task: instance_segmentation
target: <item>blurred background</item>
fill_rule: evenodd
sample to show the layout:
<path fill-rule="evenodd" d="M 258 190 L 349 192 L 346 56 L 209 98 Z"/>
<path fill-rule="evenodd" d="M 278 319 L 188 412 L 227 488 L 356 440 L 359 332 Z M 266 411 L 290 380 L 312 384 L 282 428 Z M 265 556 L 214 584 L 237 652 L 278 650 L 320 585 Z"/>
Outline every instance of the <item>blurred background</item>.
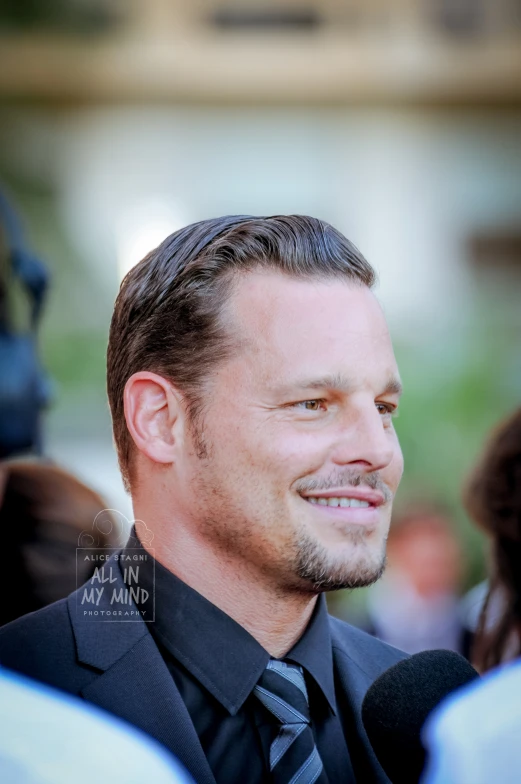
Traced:
<path fill-rule="evenodd" d="M 44 262 L 51 276 L 38 340 L 42 362 L 51 380 L 51 399 L 41 427 L 44 452 L 103 495 L 110 506 L 131 517 L 131 507 L 118 475 L 105 392 L 105 352 L 109 321 L 120 280 L 127 270 L 168 234 L 190 222 L 227 213 L 308 213 L 333 223 L 358 245 L 380 275 L 378 295 L 387 313 L 406 390 L 397 426 L 407 463 L 396 514 L 406 521 L 393 546 L 397 564 L 418 563 L 418 553 L 441 551 L 446 570 L 440 586 L 417 589 L 458 596 L 484 576 L 483 544 L 461 510 L 460 486 L 490 427 L 521 401 L 521 0 L 191 0 L 3 0 L 0 6 L 0 185 L 19 215 L 27 244 Z M 333 611 L 350 618 L 369 615 L 377 627 L 378 597 L 357 592 L 332 597 Z M 14 315 L 23 331 L 26 306 L 14 280 L 7 288 Z M 427 546 L 407 534 L 413 516 L 427 524 Z M 423 573 L 440 574 L 435 565 L 425 563 Z"/>

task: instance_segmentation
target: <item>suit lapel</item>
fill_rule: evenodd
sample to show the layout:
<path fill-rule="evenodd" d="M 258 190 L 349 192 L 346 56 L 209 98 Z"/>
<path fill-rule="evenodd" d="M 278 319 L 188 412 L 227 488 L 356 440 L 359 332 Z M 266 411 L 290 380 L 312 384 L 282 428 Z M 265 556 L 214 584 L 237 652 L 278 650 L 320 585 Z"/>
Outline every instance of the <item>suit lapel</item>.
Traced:
<path fill-rule="evenodd" d="M 189 714 L 172 677 L 146 625 L 140 617 L 131 622 L 103 621 L 100 614 L 96 617 L 85 615 L 81 600 L 84 589 L 80 589 L 69 597 L 69 612 L 76 641 L 79 662 L 103 671 L 80 691 L 83 697 L 145 731 L 167 747 L 185 766 L 198 784 L 216 784 Z M 107 563 L 116 579 L 115 588 L 125 587 L 117 562 L 111 559 Z M 97 613 L 110 608 L 108 596 L 101 599 Z"/>
<path fill-rule="evenodd" d="M 335 629 L 331 625 L 331 632 L 335 673 L 337 682 L 340 686 L 340 698 L 351 719 L 351 731 L 357 740 L 356 744 L 350 742 L 349 729 L 346 738 L 356 776 L 356 781 L 362 781 L 366 784 L 390 784 L 389 780 L 378 761 L 367 736 L 362 721 L 361 708 L 364 697 L 374 678 L 365 672 L 360 663 L 356 659 L 349 655 L 345 640 L 341 640 L 335 633 Z M 356 645 L 352 649 L 356 651 Z"/>
<path fill-rule="evenodd" d="M 135 646 L 98 678 L 82 690 L 82 697 L 114 713 L 151 735 L 171 750 L 190 773 L 198 784 L 215 784 L 214 778 L 185 705 L 165 664 L 151 636 L 148 632 Z"/>

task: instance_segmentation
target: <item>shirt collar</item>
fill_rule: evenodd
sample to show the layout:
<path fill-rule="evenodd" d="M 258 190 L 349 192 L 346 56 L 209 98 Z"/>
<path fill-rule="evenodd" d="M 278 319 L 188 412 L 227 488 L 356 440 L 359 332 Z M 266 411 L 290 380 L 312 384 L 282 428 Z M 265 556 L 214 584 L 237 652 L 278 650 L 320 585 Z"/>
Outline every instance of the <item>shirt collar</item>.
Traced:
<path fill-rule="evenodd" d="M 154 596 L 155 611 L 152 631 L 165 647 L 233 716 L 238 712 L 260 678 L 270 658 L 269 654 L 246 629 L 167 569 L 151 556 L 141 564 L 140 584 Z M 299 664 L 313 677 L 324 694 L 332 710 L 336 712 L 332 654 L 328 616 L 325 597 L 320 595 L 311 619 L 303 635 L 284 658 Z M 143 547 L 133 532 L 126 549 Z"/>
<path fill-rule="evenodd" d="M 284 658 L 293 661 L 303 667 L 314 679 L 320 687 L 332 710 L 336 713 L 336 705 L 332 648 L 330 634 L 329 619 L 325 595 L 320 593 L 312 617 L 303 635 Z"/>

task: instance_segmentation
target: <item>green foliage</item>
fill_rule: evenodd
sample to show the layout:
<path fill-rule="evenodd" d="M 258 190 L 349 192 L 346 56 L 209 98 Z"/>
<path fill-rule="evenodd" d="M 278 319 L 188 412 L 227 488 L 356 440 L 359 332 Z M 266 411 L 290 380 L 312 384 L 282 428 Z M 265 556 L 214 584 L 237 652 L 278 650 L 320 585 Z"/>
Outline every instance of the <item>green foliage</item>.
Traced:
<path fill-rule="evenodd" d="M 60 394 L 86 387 L 98 388 L 104 392 L 105 388 L 105 365 L 107 338 L 106 333 L 83 332 L 81 333 L 55 334 L 46 338 L 42 348 L 44 366 L 58 386 Z"/>
<path fill-rule="evenodd" d="M 427 482 L 434 492 L 442 495 L 450 504 L 459 498 L 461 482 L 482 447 L 483 441 L 490 428 L 519 404 L 520 396 L 514 372 L 521 359 L 518 346 L 496 331 L 492 336 L 483 326 L 481 335 L 474 330 L 471 339 L 460 341 L 458 347 L 448 345 L 422 351 L 398 346 L 397 354 L 405 389 L 400 415 L 396 423 L 406 461 L 405 487 L 418 482 Z"/>
<path fill-rule="evenodd" d="M 517 343 L 499 329 L 490 330 L 485 320 L 474 327 L 467 336 L 450 344 L 420 350 L 399 346 L 396 351 L 405 389 L 400 415 L 396 424 L 405 459 L 405 472 L 398 499 L 398 503 L 406 504 L 408 499 L 438 501 L 448 510 L 463 541 L 467 559 L 467 583 L 472 584 L 483 575 L 483 539 L 466 516 L 461 504 L 461 490 L 467 476 L 483 447 L 490 430 L 520 403 L 519 387 L 516 382 L 521 358 Z"/>

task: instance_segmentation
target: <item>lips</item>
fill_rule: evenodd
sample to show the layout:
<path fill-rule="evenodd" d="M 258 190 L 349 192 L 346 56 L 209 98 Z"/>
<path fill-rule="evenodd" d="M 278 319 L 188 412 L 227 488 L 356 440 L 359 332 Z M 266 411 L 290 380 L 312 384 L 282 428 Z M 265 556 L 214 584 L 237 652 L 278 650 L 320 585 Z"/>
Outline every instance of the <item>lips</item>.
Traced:
<path fill-rule="evenodd" d="M 344 499 L 352 499 L 366 503 L 371 507 L 380 507 L 385 501 L 384 494 L 367 489 L 359 488 L 345 488 L 331 489 L 327 491 L 319 492 L 309 492 L 300 494 L 307 501 L 320 504 L 320 500 L 323 499 L 327 502 L 331 499 L 337 499 L 341 502 Z M 342 502 L 337 505 L 344 507 Z"/>

